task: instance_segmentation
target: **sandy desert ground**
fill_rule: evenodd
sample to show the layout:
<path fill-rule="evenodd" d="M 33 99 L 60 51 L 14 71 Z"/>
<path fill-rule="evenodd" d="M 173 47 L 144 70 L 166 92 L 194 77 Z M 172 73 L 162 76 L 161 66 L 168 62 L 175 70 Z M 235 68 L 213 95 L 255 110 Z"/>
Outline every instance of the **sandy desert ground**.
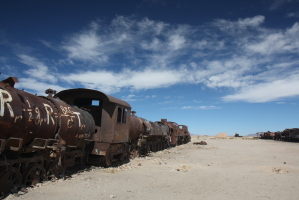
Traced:
<path fill-rule="evenodd" d="M 188 200 L 207 199 L 211 200 L 218 199 L 230 200 L 235 199 L 282 200 L 299 199 L 299 143 L 295 143 L 267 140 L 257 140 L 241 138 L 236 139 L 215 139 L 207 137 L 193 137 L 191 143 L 151 154 L 147 157 L 135 159 L 128 163 L 116 168 L 102 168 L 98 167 L 75 174 L 70 178 L 53 182 L 45 182 L 34 188 L 30 188 L 27 192 L 11 195 L 5 198 L 12 200 L 30 200 L 35 199 L 50 200 L 113 199 L 130 199 L 135 200 L 145 199 L 156 200 L 160 199 L 179 200 L 184 199 Z M 207 142 L 206 146 L 193 145 L 193 142 L 203 141 Z"/>

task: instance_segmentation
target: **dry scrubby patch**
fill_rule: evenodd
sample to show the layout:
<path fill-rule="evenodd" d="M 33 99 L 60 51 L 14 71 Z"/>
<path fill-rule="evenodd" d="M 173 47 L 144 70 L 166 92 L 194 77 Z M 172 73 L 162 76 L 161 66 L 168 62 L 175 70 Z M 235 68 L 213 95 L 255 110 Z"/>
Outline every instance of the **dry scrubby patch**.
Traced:
<path fill-rule="evenodd" d="M 132 167 L 131 163 L 127 163 L 129 164 L 120 165 L 122 166 L 114 167 L 104 168 L 103 171 L 107 173 L 117 173 L 123 171 L 132 169 Z"/>
<path fill-rule="evenodd" d="M 159 165 L 167 164 L 167 159 L 164 158 L 154 157 L 150 154 L 149 156 L 145 157 L 139 157 L 134 159 L 129 162 L 131 163 L 120 165 L 122 166 L 114 167 L 104 168 L 103 171 L 107 173 L 116 173 L 121 172 L 127 170 L 131 170 L 131 169 L 140 167 L 147 164 L 148 162 L 153 163 Z M 164 151 L 158 152 L 155 154 L 163 154 L 174 153 L 176 152 L 171 152 L 166 150 Z M 179 152 L 178 154 L 180 154 Z"/>
<path fill-rule="evenodd" d="M 219 147 L 212 147 L 214 146 L 210 147 L 204 146 L 195 145 L 191 148 L 194 149 L 219 149 Z"/>
<path fill-rule="evenodd" d="M 279 174 L 285 174 L 289 172 L 288 170 L 280 168 L 274 168 L 273 167 L 272 172 Z"/>
<path fill-rule="evenodd" d="M 186 164 L 182 164 L 181 166 L 180 164 L 180 168 L 176 169 L 176 171 L 188 172 L 191 168 L 191 166 Z"/>

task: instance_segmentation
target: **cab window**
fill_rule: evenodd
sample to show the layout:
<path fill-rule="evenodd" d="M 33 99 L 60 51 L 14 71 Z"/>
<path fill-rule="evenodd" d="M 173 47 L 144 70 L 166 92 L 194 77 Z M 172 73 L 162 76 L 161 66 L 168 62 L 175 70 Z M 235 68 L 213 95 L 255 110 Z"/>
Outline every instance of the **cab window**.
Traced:
<path fill-rule="evenodd" d="M 118 123 L 126 123 L 127 109 L 124 109 L 120 107 L 118 107 L 117 124 Z"/>

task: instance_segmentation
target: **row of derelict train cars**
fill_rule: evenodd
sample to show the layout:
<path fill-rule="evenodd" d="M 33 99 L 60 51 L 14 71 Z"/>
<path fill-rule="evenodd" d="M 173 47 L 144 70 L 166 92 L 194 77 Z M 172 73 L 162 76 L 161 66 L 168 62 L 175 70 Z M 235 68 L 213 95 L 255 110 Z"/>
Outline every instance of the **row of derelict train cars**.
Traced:
<path fill-rule="evenodd" d="M 263 139 L 271 139 L 281 141 L 290 141 L 299 142 L 299 128 L 294 128 L 290 129 L 286 129 L 282 131 L 272 132 L 269 131 L 267 132 L 260 133 L 260 138 Z"/>
<path fill-rule="evenodd" d="M 31 186 L 48 179 L 63 176 L 67 168 L 71 166 L 88 164 L 100 166 L 111 166 L 117 163 L 122 163 L 132 158 L 190 142 L 191 137 L 187 126 L 164 120 L 153 122 L 136 116 L 127 102 L 95 90 L 87 89 L 74 89 L 64 90 L 57 93 L 50 89 L 46 90 L 47 96 L 37 96 L 15 88 L 14 86 L 18 81 L 16 77 L 10 77 L 0 82 L 0 194 L 4 195 L 12 191 L 16 191 L 23 186 Z"/>

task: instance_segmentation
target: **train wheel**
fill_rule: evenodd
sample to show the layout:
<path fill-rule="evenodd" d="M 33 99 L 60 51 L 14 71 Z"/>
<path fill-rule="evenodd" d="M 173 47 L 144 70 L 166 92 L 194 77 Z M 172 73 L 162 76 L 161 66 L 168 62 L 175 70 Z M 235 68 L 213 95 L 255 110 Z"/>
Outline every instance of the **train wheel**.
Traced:
<path fill-rule="evenodd" d="M 21 184 L 21 182 L 22 178 L 20 173 L 18 169 L 14 167 L 10 167 L 7 171 L 6 167 L 5 167 L 1 169 L 0 176 L 0 193 L 3 194 L 7 194 L 13 190 L 14 188 L 16 191 Z"/>
<path fill-rule="evenodd" d="M 150 141 L 148 144 L 148 149 L 147 147 L 148 152 L 146 153 L 150 153 L 152 150 L 152 146 Z"/>
<path fill-rule="evenodd" d="M 156 146 L 157 144 L 157 151 L 160 151 L 161 150 L 160 143 L 161 142 L 157 142 Z"/>
<path fill-rule="evenodd" d="M 139 156 L 139 154 L 140 154 L 138 149 L 136 149 L 132 151 L 130 155 L 130 159 L 133 159 Z"/>
<path fill-rule="evenodd" d="M 155 149 L 155 143 L 154 142 L 150 142 L 151 144 L 151 151 L 154 152 L 155 152 L 156 147 Z"/>
<path fill-rule="evenodd" d="M 110 167 L 112 164 L 112 160 L 113 156 L 109 149 L 106 151 L 105 159 L 104 163 L 105 167 Z"/>
<path fill-rule="evenodd" d="M 162 144 L 163 143 L 159 142 L 159 150 L 160 152 L 163 148 L 162 149 Z"/>
<path fill-rule="evenodd" d="M 38 183 L 40 183 L 46 179 L 46 171 L 43 166 L 42 166 L 39 164 L 33 164 L 28 166 L 23 175 L 23 184 L 27 186 L 33 186 L 37 184 Z"/>
<path fill-rule="evenodd" d="M 160 150 L 159 143 L 160 142 L 156 142 L 156 152 Z"/>
<path fill-rule="evenodd" d="M 153 142 L 153 152 L 157 152 L 158 148 L 158 146 L 157 142 Z"/>
<path fill-rule="evenodd" d="M 60 171 L 56 162 L 52 162 L 52 164 L 51 162 L 47 168 L 47 170 L 46 174 L 47 180 L 54 180 L 60 178 L 62 175 L 61 171 Z"/>

